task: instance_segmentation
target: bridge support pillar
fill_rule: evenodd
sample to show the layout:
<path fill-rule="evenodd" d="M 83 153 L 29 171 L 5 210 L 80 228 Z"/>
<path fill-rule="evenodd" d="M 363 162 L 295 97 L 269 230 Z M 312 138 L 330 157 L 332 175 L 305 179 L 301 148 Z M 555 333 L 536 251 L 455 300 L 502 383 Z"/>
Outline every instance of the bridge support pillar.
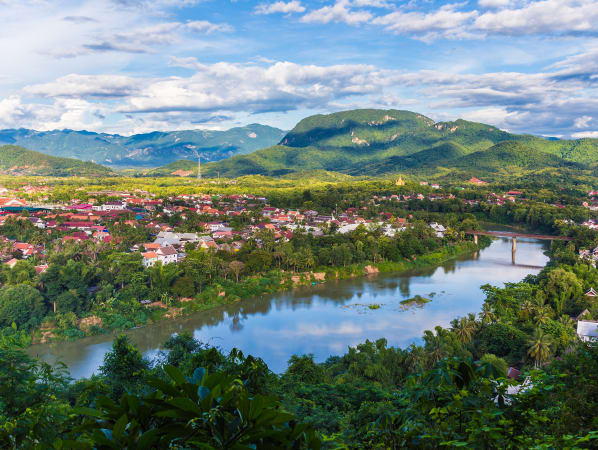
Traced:
<path fill-rule="evenodd" d="M 513 236 L 512 241 L 512 263 L 515 264 L 516 251 L 517 247 L 517 243 L 516 236 Z"/>
<path fill-rule="evenodd" d="M 478 245 L 478 236 L 476 233 L 474 236 L 474 244 L 477 245 Z"/>

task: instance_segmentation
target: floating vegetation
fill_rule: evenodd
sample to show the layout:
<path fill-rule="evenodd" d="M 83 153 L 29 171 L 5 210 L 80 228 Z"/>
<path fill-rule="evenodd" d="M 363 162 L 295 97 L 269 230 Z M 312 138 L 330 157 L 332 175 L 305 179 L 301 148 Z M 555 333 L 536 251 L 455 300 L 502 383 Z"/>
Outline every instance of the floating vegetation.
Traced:
<path fill-rule="evenodd" d="M 367 313 L 368 310 L 377 310 L 381 308 L 385 304 L 380 304 L 374 303 L 370 304 L 354 303 L 355 304 L 344 305 L 343 308 L 346 309 L 355 308 L 362 314 Z"/>
<path fill-rule="evenodd" d="M 406 309 L 413 306 L 421 307 L 425 304 L 431 301 L 430 299 L 423 297 L 419 295 L 416 295 L 415 297 L 403 300 L 399 303 L 402 305 L 402 309 Z"/>

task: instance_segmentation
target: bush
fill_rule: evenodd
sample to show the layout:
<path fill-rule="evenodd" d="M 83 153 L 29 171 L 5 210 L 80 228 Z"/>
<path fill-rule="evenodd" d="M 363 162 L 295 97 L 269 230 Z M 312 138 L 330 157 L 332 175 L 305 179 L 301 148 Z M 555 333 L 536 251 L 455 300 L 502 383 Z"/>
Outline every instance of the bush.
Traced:
<path fill-rule="evenodd" d="M 27 284 L 22 284 L 15 286 L 6 286 L 0 289 L 0 327 L 6 327 L 11 326 L 13 322 L 20 328 L 33 326 L 39 324 L 46 312 L 46 308 L 41 293 L 33 287 Z"/>

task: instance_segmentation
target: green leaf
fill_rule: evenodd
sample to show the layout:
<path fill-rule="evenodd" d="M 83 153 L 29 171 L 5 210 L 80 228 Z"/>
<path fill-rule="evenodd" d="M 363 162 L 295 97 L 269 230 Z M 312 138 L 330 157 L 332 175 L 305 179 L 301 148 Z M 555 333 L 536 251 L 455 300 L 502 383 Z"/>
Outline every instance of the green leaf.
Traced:
<path fill-rule="evenodd" d="M 124 432 L 125 428 L 128 423 L 128 418 L 126 414 L 123 414 L 114 425 L 112 433 L 114 438 L 117 440 L 120 440 Z"/>
<path fill-rule="evenodd" d="M 176 384 L 180 386 L 184 385 L 188 382 L 187 381 L 183 373 L 177 368 L 173 366 L 167 365 L 163 367 L 165 371 Z"/>
<path fill-rule="evenodd" d="M 137 449 L 141 450 L 149 448 L 154 447 L 161 433 L 161 429 L 154 428 L 144 433 L 139 439 L 137 443 Z"/>
<path fill-rule="evenodd" d="M 204 386 L 199 386 L 197 392 L 197 393 L 199 397 L 201 401 L 202 400 L 208 396 L 209 394 L 210 396 L 210 389 Z"/>
<path fill-rule="evenodd" d="M 202 368 L 196 368 L 193 373 L 193 377 L 192 380 L 193 384 L 199 384 L 203 379 L 206 373 L 206 369 Z"/>

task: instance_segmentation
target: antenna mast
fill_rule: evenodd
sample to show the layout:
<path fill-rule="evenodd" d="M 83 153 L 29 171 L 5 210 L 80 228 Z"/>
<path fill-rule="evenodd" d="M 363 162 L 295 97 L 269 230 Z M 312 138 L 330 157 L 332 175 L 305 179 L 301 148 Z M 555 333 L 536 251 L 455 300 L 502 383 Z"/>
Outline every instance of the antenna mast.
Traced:
<path fill-rule="evenodd" d="M 201 158 L 198 154 L 198 168 L 197 179 L 200 180 L 201 180 Z"/>

